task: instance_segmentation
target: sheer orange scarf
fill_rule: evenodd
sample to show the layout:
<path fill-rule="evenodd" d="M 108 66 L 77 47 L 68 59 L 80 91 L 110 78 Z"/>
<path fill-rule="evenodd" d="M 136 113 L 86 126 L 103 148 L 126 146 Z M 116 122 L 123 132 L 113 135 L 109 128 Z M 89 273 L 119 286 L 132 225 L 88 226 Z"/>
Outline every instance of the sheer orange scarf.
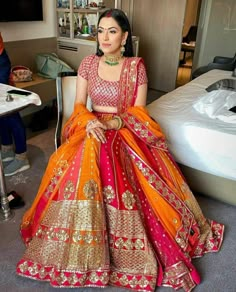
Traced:
<path fill-rule="evenodd" d="M 63 132 L 63 134 L 65 141 L 50 158 L 47 168 L 43 177 L 36 197 L 30 209 L 23 216 L 21 227 L 21 233 L 25 242 L 29 242 L 43 218 L 45 213 L 49 206 L 51 201 L 57 193 L 60 182 L 64 176 L 75 154 L 82 142 L 85 142 L 84 150 L 85 148 L 85 158 L 82 165 L 81 188 L 82 190 L 85 183 L 88 179 L 92 179 L 98 183 L 98 191 L 97 196 L 100 200 L 101 187 L 99 181 L 99 172 L 97 164 L 97 161 L 91 161 L 89 158 L 92 151 L 97 152 L 98 146 L 93 139 L 86 138 L 86 131 L 85 129 L 88 121 L 95 118 L 94 114 L 88 111 L 84 105 L 80 104 L 76 104 L 73 113 L 65 125 Z M 56 182 L 55 186 L 49 196 L 49 191 L 48 191 L 50 184 L 54 179 Z M 91 167 L 94 169 L 93 176 L 86 170 L 91 168 L 90 163 L 95 164 Z M 94 153 L 95 158 L 98 153 Z"/>

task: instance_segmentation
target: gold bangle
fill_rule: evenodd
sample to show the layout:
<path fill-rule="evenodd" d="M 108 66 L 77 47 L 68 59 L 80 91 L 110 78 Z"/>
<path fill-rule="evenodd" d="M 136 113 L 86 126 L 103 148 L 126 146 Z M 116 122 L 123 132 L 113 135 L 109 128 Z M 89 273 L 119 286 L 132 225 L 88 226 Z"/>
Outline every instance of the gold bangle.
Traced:
<path fill-rule="evenodd" d="M 122 119 L 118 116 L 114 116 L 113 119 L 118 121 L 118 125 L 116 129 L 117 130 L 121 129 L 123 127 L 123 123 Z"/>

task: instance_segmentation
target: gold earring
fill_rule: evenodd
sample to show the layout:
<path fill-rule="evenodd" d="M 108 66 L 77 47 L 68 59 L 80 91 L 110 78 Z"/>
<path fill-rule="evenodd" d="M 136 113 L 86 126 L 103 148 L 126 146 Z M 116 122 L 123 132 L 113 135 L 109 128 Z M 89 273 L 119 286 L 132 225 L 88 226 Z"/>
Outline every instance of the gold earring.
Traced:
<path fill-rule="evenodd" d="M 120 53 L 121 51 L 121 56 L 123 56 L 125 51 L 125 43 L 122 43 L 121 46 Z"/>

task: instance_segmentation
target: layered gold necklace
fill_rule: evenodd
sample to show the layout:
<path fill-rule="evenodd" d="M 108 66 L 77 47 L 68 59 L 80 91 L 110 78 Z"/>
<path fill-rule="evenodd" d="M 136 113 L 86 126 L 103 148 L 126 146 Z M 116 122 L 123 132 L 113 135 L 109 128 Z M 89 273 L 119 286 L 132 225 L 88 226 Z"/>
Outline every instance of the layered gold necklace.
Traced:
<path fill-rule="evenodd" d="M 105 58 L 105 63 L 111 66 L 114 66 L 119 64 L 119 61 L 124 57 L 122 56 L 115 56 L 108 55 L 104 56 Z"/>

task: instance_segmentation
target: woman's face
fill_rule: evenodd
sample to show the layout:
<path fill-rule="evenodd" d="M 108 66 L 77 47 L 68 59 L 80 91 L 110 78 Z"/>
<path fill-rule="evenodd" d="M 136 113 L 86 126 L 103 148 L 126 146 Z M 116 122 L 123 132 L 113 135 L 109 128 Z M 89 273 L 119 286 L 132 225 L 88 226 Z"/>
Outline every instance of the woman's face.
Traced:
<path fill-rule="evenodd" d="M 125 44 L 126 39 L 128 35 L 128 32 L 123 33 L 121 28 L 115 20 L 111 17 L 103 17 L 100 21 L 98 28 L 98 41 L 100 49 L 102 50 L 105 55 L 120 55 L 120 50 L 121 46 Z"/>

